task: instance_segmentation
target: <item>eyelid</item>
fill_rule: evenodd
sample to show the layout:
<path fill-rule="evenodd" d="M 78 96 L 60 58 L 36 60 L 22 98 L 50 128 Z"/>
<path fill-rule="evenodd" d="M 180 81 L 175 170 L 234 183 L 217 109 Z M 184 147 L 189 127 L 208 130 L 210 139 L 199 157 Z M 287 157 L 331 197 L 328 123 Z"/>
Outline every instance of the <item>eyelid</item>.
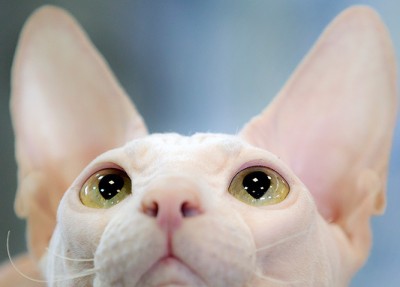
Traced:
<path fill-rule="evenodd" d="M 111 162 L 95 162 L 97 163 L 92 163 L 87 166 L 75 180 L 71 186 L 74 190 L 78 190 L 77 194 L 78 193 L 79 193 L 80 188 L 85 184 L 87 180 L 97 172 L 106 169 L 116 169 L 124 171 L 129 175 L 129 174 L 126 169 L 115 163 Z"/>
<path fill-rule="evenodd" d="M 232 179 L 228 184 L 228 187 L 232 181 L 235 175 L 236 175 L 243 170 L 248 168 L 251 167 L 262 167 L 270 169 L 274 171 L 280 175 L 282 177 L 283 177 L 290 187 L 295 184 L 296 180 L 293 176 L 293 173 L 290 172 L 288 167 L 287 167 L 282 163 L 278 164 L 276 163 L 277 159 L 272 159 L 270 160 L 262 158 L 264 159 L 255 159 L 247 161 L 241 165 L 230 174 L 230 178 Z"/>

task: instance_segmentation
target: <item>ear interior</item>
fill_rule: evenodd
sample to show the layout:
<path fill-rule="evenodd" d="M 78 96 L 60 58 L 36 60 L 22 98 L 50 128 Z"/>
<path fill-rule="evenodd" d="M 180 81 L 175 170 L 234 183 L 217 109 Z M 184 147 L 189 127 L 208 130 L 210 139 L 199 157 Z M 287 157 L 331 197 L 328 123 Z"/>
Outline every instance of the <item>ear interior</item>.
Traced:
<path fill-rule="evenodd" d="M 146 135 L 147 131 L 142 119 L 111 72 L 107 64 L 90 42 L 88 38 L 72 17 L 62 10 L 51 6 L 45 6 L 34 13 L 29 19 L 24 27 L 20 37 L 14 61 L 12 75 L 12 97 L 11 101 L 12 115 L 16 138 L 16 150 L 19 169 L 19 186 L 16 201 L 16 211 L 20 216 L 28 218 L 28 226 L 30 245 L 38 258 L 42 254 L 55 224 L 55 215 L 58 204 L 65 191 L 83 168 L 98 155 L 107 150 L 123 145 L 126 141 Z"/>
<path fill-rule="evenodd" d="M 254 145 L 272 151 L 288 163 L 295 173 L 305 184 L 313 195 L 320 212 L 326 220 L 341 227 L 358 251 L 365 257 L 370 244 L 369 215 L 382 212 L 385 205 L 385 197 L 386 177 L 397 103 L 395 60 L 393 50 L 388 32 L 375 12 L 366 7 L 353 7 L 339 15 L 325 31 L 310 53 L 301 64 L 273 102 L 263 113 L 250 121 L 243 129 L 239 135 Z"/>

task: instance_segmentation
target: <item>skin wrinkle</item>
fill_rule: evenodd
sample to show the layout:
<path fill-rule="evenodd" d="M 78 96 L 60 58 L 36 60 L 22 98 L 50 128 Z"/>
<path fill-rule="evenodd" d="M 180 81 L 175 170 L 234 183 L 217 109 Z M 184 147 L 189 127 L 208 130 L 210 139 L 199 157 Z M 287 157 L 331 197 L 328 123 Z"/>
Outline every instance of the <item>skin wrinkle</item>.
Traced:
<path fill-rule="evenodd" d="M 134 142 L 133 144 L 125 145 L 124 150 L 126 157 L 131 159 L 129 162 L 129 170 L 136 173 L 140 173 L 144 171 L 151 161 L 152 162 L 155 158 L 156 157 L 155 153 L 149 153 L 150 149 L 150 147 L 140 142 Z"/>
<path fill-rule="evenodd" d="M 201 158 L 206 156 L 210 151 L 210 149 L 214 150 L 215 156 L 206 162 L 199 161 L 194 164 L 202 166 L 202 170 L 208 174 L 218 174 L 229 165 L 228 161 L 239 156 L 243 148 L 241 144 L 228 138 L 222 142 L 216 141 L 217 145 L 215 146 L 212 144 L 215 139 L 212 134 L 198 134 L 191 138 L 185 138 L 185 142 L 179 142 L 174 133 L 171 138 L 162 140 L 164 145 L 170 145 L 172 149 L 168 149 L 172 152 L 176 152 L 175 163 L 183 162 L 186 161 L 186 157 L 181 155 L 184 154 L 184 150 L 195 151 L 196 157 Z M 136 173 L 143 173 L 146 175 L 154 174 L 154 170 L 149 169 L 150 163 L 157 159 L 158 167 L 163 166 L 162 158 L 161 155 L 169 151 L 159 149 L 159 146 L 152 146 L 150 142 L 142 143 L 137 143 L 135 140 L 132 144 L 128 144 L 124 149 L 127 158 L 134 159 L 129 161 L 129 169 Z M 157 135 L 152 135 L 152 137 L 157 137 Z M 206 143 L 206 146 L 201 146 Z"/>

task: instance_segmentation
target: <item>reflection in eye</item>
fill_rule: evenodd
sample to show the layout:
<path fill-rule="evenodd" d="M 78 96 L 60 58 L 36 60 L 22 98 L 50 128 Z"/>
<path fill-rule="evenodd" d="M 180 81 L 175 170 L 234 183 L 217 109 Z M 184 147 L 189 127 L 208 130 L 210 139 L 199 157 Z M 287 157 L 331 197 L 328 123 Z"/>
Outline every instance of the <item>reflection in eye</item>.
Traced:
<path fill-rule="evenodd" d="M 289 186 L 282 176 L 273 170 L 269 168 L 261 166 L 253 166 L 240 171 L 240 172 L 235 175 L 228 189 L 229 193 L 233 195 L 236 198 L 250 205 L 257 206 L 276 204 L 284 200 L 288 195 L 290 190 Z"/>
<path fill-rule="evenodd" d="M 86 206 L 94 208 L 108 208 L 117 204 L 129 195 L 131 194 L 131 180 L 127 174 L 123 170 L 111 168 L 98 171 L 89 178 L 82 187 L 80 193 L 80 201 Z"/>

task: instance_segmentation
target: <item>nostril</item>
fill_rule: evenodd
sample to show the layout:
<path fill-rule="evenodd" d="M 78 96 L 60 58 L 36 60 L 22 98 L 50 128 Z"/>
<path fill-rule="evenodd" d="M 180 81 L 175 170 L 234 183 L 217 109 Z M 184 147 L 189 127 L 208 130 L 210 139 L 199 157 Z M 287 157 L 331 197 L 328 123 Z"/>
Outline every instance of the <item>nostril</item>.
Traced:
<path fill-rule="evenodd" d="M 157 217 L 159 209 L 157 202 L 153 201 L 151 202 L 146 204 L 141 208 L 143 208 L 143 212 L 147 215 L 151 217 Z"/>
<path fill-rule="evenodd" d="M 201 213 L 197 205 L 194 204 L 186 201 L 181 204 L 180 212 L 183 218 L 188 217 L 193 217 L 198 215 Z M 151 217 L 157 217 L 159 213 L 159 206 L 157 202 L 153 201 L 152 202 L 142 206 L 143 212 L 147 215 Z"/>
<path fill-rule="evenodd" d="M 163 229 L 171 230 L 179 228 L 185 219 L 189 219 L 202 214 L 203 212 L 198 192 L 190 190 L 188 187 L 184 186 L 177 188 L 176 187 L 169 189 L 162 187 L 152 188 L 143 196 L 141 207 L 141 212 L 148 218 L 153 220 Z"/>
<path fill-rule="evenodd" d="M 181 206 L 181 211 L 182 217 L 193 217 L 198 215 L 201 213 L 198 206 L 190 202 L 184 201 Z"/>

